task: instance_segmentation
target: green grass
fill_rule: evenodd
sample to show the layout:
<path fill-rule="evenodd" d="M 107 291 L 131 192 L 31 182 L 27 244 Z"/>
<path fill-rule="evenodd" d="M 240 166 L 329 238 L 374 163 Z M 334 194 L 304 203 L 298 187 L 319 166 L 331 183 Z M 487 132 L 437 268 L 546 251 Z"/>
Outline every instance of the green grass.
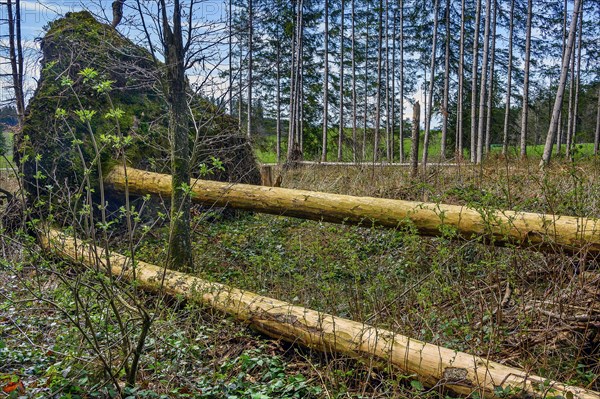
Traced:
<path fill-rule="evenodd" d="M 276 163 L 276 136 L 263 136 L 254 147 L 256 156 L 260 163 Z M 434 162 L 440 159 L 440 131 L 432 131 L 429 148 L 429 161 Z M 337 130 L 331 130 L 328 139 L 328 151 L 327 162 L 337 162 L 338 134 Z M 576 159 L 593 155 L 594 147 L 593 143 L 576 144 L 574 152 Z M 353 161 L 352 146 L 351 140 L 346 140 L 342 152 L 342 161 L 349 162 Z M 543 144 L 527 146 L 527 152 L 529 156 L 541 158 L 544 148 Z M 365 158 L 367 162 L 373 159 L 373 138 L 371 134 L 367 139 Z M 409 161 L 412 139 L 404 137 L 404 163 Z M 380 138 L 380 152 L 382 159 L 386 161 L 385 152 L 385 132 Z M 304 153 L 305 160 L 320 160 L 320 146 L 317 154 Z M 519 156 L 520 146 L 509 146 L 508 155 Z M 491 154 L 499 154 L 502 150 L 502 144 L 491 144 Z M 361 159 L 362 155 L 362 130 L 358 130 L 358 135 L 359 142 L 357 150 Z M 418 158 L 422 159 L 423 149 L 423 134 L 421 131 Z M 394 162 L 399 162 L 397 139 L 394 143 Z M 287 137 L 282 142 L 282 160 L 284 160 L 287 146 Z M 464 149 L 463 155 L 467 160 L 469 156 L 468 149 Z M 352 131 L 347 129 L 345 133 L 346 138 L 351 137 Z M 554 145 L 552 153 L 555 157 L 556 145 Z M 565 147 L 563 144 L 562 151 L 564 156 Z"/>

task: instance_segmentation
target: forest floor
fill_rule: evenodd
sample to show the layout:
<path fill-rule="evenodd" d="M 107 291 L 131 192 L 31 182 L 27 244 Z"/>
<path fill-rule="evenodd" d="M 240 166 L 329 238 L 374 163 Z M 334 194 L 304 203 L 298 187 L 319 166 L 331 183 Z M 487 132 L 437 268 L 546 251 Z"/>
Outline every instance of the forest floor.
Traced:
<path fill-rule="evenodd" d="M 550 378 L 600 391 L 600 270 L 598 261 L 582 252 L 574 256 L 558 251 L 544 254 L 528 250 L 482 245 L 478 239 L 458 241 L 451 232 L 438 238 L 423 238 L 410 228 L 395 230 L 337 225 L 284 217 L 194 207 L 194 253 L 198 276 L 324 312 L 386 328 L 414 338 L 485 357 Z M 160 303 L 141 364 L 138 397 L 269 398 L 357 398 L 410 397 L 443 398 L 450 394 L 442 389 L 427 390 L 411 375 L 375 370 L 368 364 L 330 353 L 324 354 L 268 339 L 222 315 L 177 298 L 166 301 L 149 294 L 143 297 L 148 304 Z M 411 180 L 403 168 L 335 167 L 312 166 L 280 171 L 284 187 L 350 194 L 468 205 L 480 210 L 509 209 L 600 218 L 600 164 L 597 160 L 574 164 L 555 163 L 544 175 L 539 173 L 536 162 L 510 163 L 498 160 L 479 167 L 464 164 L 457 168 L 431 168 L 426 176 Z M 58 273 L 44 275 L 43 269 L 73 273 L 71 265 L 50 266 L 51 259 L 42 261 L 32 245 L 30 254 L 2 234 L 3 259 L 0 269 L 0 388 L 23 382 L 23 396 L 32 397 L 102 397 L 108 395 L 94 354 L 54 305 L 67 309 L 71 298 Z M 166 225 L 148 229 L 137 251 L 138 258 L 158 265 L 165 261 Z M 53 303 L 34 300 L 32 280 L 42 292 L 52 292 Z M 126 253 L 122 238 L 114 236 L 111 245 Z M 515 392 L 498 392 L 498 396 L 511 396 Z"/>

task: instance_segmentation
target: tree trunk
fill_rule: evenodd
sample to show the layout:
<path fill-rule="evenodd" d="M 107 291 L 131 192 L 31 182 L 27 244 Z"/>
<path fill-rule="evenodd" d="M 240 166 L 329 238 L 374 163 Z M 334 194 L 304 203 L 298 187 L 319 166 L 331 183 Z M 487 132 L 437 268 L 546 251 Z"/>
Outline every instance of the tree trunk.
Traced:
<path fill-rule="evenodd" d="M 377 61 L 378 65 L 377 70 L 377 84 L 375 121 L 374 143 L 373 154 L 373 162 L 377 162 L 379 158 L 379 142 L 381 115 L 381 90 L 382 68 L 383 24 L 382 13 L 383 15 L 383 4 L 382 0 L 379 0 L 378 21 L 378 52 Z"/>
<path fill-rule="evenodd" d="M 481 12 L 481 0 L 477 0 L 475 25 L 475 35 L 473 45 L 473 58 L 471 84 L 471 119 L 470 155 L 470 159 L 473 164 L 476 160 L 476 142 L 477 128 L 476 124 L 477 116 L 477 83 L 478 61 L 479 28 Z"/>
<path fill-rule="evenodd" d="M 575 34 L 577 25 L 578 15 L 581 9 L 581 0 L 575 0 L 573 10 L 573 15 L 569 30 L 569 35 L 563 56 L 560 79 L 556 95 L 550 123 L 540 167 L 542 168 L 550 162 L 553 144 L 558 126 L 558 121 L 564 93 L 571 54 L 575 38 Z"/>
<path fill-rule="evenodd" d="M 532 4 L 532 0 L 528 0 L 528 10 L 526 28 L 526 42 L 524 74 L 524 79 L 521 120 L 520 143 L 520 157 L 523 159 L 527 157 L 527 141 L 528 119 L 529 97 L 529 78 L 531 46 L 531 36 L 533 8 Z"/>
<path fill-rule="evenodd" d="M 515 0 L 511 0 L 509 33 L 508 48 L 508 60 L 507 83 L 507 89 L 505 101 L 505 110 L 503 134 L 503 142 L 502 153 L 505 157 L 508 153 L 509 133 L 510 108 L 511 104 L 512 76 L 513 43 L 514 27 L 514 14 Z"/>
<path fill-rule="evenodd" d="M 167 17 L 166 5 L 162 1 L 162 19 L 163 39 L 167 71 L 166 75 L 167 99 L 169 107 L 169 129 L 171 145 L 171 167 L 170 192 L 171 202 L 168 256 L 168 264 L 170 268 L 177 268 L 181 270 L 193 270 L 190 224 L 190 214 L 191 200 L 188 188 L 190 180 L 189 118 L 186 97 L 186 82 L 184 61 L 185 57 L 181 20 L 181 6 L 178 0 L 174 1 L 172 18 Z"/>
<path fill-rule="evenodd" d="M 433 17 L 434 17 L 432 46 L 430 64 L 430 77 L 426 109 L 425 122 L 424 140 L 422 156 L 422 167 L 424 172 L 426 171 L 428 156 L 428 152 L 431 120 L 433 109 L 433 95 L 435 72 L 435 58 L 437 46 L 437 31 L 439 7 L 439 0 L 435 0 L 434 4 Z"/>
<path fill-rule="evenodd" d="M 404 162 L 404 139 L 403 130 L 404 122 L 403 124 L 404 116 L 404 11 L 404 7 L 403 0 L 399 0 L 399 12 L 400 34 L 399 63 L 400 67 L 399 86 L 400 84 L 399 91 L 400 106 L 399 110 L 400 112 L 399 139 L 399 161 L 400 163 Z"/>
<path fill-rule="evenodd" d="M 568 102 L 568 116 L 567 123 L 566 148 L 566 155 L 567 159 L 572 159 L 572 145 L 573 130 L 574 108 L 575 71 L 575 51 L 573 51 L 571 56 L 570 63 L 569 91 Z"/>
<path fill-rule="evenodd" d="M 410 160 L 411 168 L 411 177 L 416 178 L 418 174 L 418 154 L 419 144 L 420 122 L 420 105 L 418 101 L 414 104 L 413 111 L 411 146 Z"/>
<path fill-rule="evenodd" d="M 491 0 L 486 0 L 486 12 L 484 30 L 484 43 L 483 56 L 481 70 L 481 78 L 479 98 L 479 112 L 478 121 L 477 138 L 476 163 L 479 164 L 482 162 L 484 137 L 485 107 L 486 86 L 488 69 L 489 42 L 491 19 Z"/>
<path fill-rule="evenodd" d="M 392 150 L 390 130 L 390 81 L 389 58 L 389 1 L 385 0 L 385 26 L 384 30 L 385 34 L 385 120 L 386 142 L 386 156 L 387 162 L 393 162 L 392 155 Z"/>
<path fill-rule="evenodd" d="M 362 155 L 362 160 L 365 161 L 366 159 L 367 132 L 368 120 L 368 81 L 369 55 L 368 51 L 369 37 L 369 15 L 367 12 L 366 20 L 367 22 L 365 27 L 366 31 L 365 48 L 365 59 L 364 82 L 364 108 L 363 121 L 364 125 L 363 130 Z"/>
<path fill-rule="evenodd" d="M 355 9 L 355 4 L 356 0 L 351 0 L 351 11 L 352 15 L 351 20 L 351 47 L 352 57 L 351 61 L 352 75 L 352 135 L 353 147 L 352 145 L 353 162 L 358 162 L 357 155 L 357 101 L 356 78 L 356 69 L 355 54 L 356 50 L 355 25 L 355 20 L 356 16 Z"/>
<path fill-rule="evenodd" d="M 323 162 L 327 161 L 328 120 L 328 91 L 329 81 L 328 52 L 329 47 L 328 43 L 329 35 L 329 0 L 325 0 L 324 19 L 324 69 L 323 96 L 323 116 L 322 139 L 322 144 L 321 161 Z"/>
<path fill-rule="evenodd" d="M 252 91 L 253 83 L 253 11 L 253 0 L 248 0 L 248 84 L 247 91 L 248 89 L 247 97 L 248 95 L 247 104 L 247 136 L 249 139 L 252 135 L 252 111 L 253 95 Z"/>
<path fill-rule="evenodd" d="M 576 74 L 575 91 L 573 109 L 573 124 L 571 142 L 571 150 L 569 154 L 571 160 L 573 160 L 576 143 L 578 113 L 579 103 L 579 96 L 581 77 L 581 58 L 583 34 L 583 0 L 582 0 L 581 11 L 579 17 L 579 36 L 577 48 L 577 59 L 576 64 L 577 72 Z"/>
<path fill-rule="evenodd" d="M 23 82 L 24 76 L 24 61 L 22 45 L 21 26 L 21 9 L 20 0 L 15 0 L 13 9 L 13 0 L 6 1 L 7 11 L 7 20 L 9 31 L 8 39 L 9 45 L 9 53 L 13 92 L 15 100 L 17 119 L 17 128 L 13 136 L 13 162 L 17 169 L 21 168 L 22 138 L 21 130 L 23 125 L 25 113 L 25 102 Z"/>
<path fill-rule="evenodd" d="M 58 255 L 92 267 L 97 265 L 94 261 L 98 253 L 111 260 L 102 266 L 112 274 L 136 282 L 143 288 L 157 293 L 186 298 L 232 316 L 271 337 L 326 352 L 334 351 L 352 358 L 362 359 L 388 371 L 399 369 L 402 374 L 416 374 L 424 385 L 450 389 L 460 394 L 469 395 L 476 391 L 487 397 L 494 397 L 498 387 L 507 391 L 519 390 L 535 396 L 539 394 L 539 387 L 550 386 L 555 394 L 582 399 L 599 399 L 600 394 L 589 390 L 562 384 L 533 375 L 526 371 L 505 366 L 480 357 L 430 344 L 363 323 L 316 311 L 275 299 L 259 295 L 139 261 L 134 275 L 129 267 L 130 258 L 116 253 L 106 254 L 104 250 L 93 245 L 83 244 L 53 229 L 41 238 L 41 247 Z"/>
<path fill-rule="evenodd" d="M 454 229 L 465 239 L 484 238 L 491 244 L 501 245 L 510 244 L 529 247 L 535 250 L 548 250 L 554 253 L 559 246 L 567 251 L 594 253 L 600 252 L 600 219 L 595 219 L 558 215 L 518 212 L 503 210 L 486 212 L 465 206 L 352 196 L 309 191 L 200 180 L 190 180 L 193 201 L 209 206 L 228 207 L 266 213 L 328 222 L 370 226 L 375 225 L 393 228 L 406 225 L 408 221 L 423 235 L 438 236 L 447 230 L 440 229 L 441 224 Z M 171 194 L 171 176 L 128 168 L 128 185 L 130 193 L 145 195 L 152 194 L 166 196 Z M 125 187 L 124 171 L 122 167 L 114 167 L 104 181 L 118 191 L 123 191 Z M 413 130 L 413 140 L 416 134 L 416 126 Z M 413 164 L 418 157 L 412 157 Z M 415 111 L 419 110 L 415 103 Z M 413 147 L 418 140 L 413 141 Z"/>
<path fill-rule="evenodd" d="M 600 149 L 600 87 L 599 85 L 598 92 L 598 98 L 597 111 L 596 126 L 595 131 L 594 150 L 594 155 L 598 156 Z"/>
<path fill-rule="evenodd" d="M 496 0 L 494 0 L 494 8 L 492 22 L 491 50 L 489 83 L 488 88 L 487 106 L 486 108 L 487 112 L 486 121 L 484 154 L 488 154 L 490 152 L 491 140 L 493 105 L 494 74 L 495 66 L 496 40 L 496 28 L 498 9 L 498 4 Z"/>
<path fill-rule="evenodd" d="M 458 75 L 457 111 L 457 121 L 455 145 L 455 151 L 457 160 L 460 161 L 463 157 L 463 138 L 464 140 L 463 123 L 464 119 L 463 110 L 464 74 L 464 66 L 465 22 L 465 0 L 461 0 L 461 17 L 460 40 Z"/>
<path fill-rule="evenodd" d="M 446 158 L 446 146 L 448 127 L 449 109 L 448 111 L 449 103 L 449 90 L 450 68 L 450 0 L 446 0 L 445 31 L 445 55 L 444 78 L 444 85 L 442 111 L 442 128 L 440 148 L 440 161 L 443 162 Z"/>
<path fill-rule="evenodd" d="M 557 134 L 556 145 L 556 155 L 560 156 L 562 152 L 563 131 L 564 127 L 564 113 L 561 104 L 561 111 L 559 117 Z M 563 13 L 562 36 L 562 53 L 564 56 L 565 47 L 566 43 L 567 29 L 567 15 L 568 13 L 567 0 L 564 0 L 563 8 L 564 12 Z M 561 57 L 562 60 L 562 54 Z"/>
<path fill-rule="evenodd" d="M 229 63 L 229 72 L 228 76 L 229 80 L 229 111 L 230 115 L 234 115 L 233 104 L 233 41 L 233 14 L 232 16 L 233 8 L 233 0 L 228 0 L 228 43 L 229 51 L 228 55 Z"/>
<path fill-rule="evenodd" d="M 276 77 L 277 86 L 276 89 L 276 132 L 277 142 L 276 147 L 277 161 L 278 165 L 281 161 L 281 137 L 282 133 L 281 124 L 281 64 L 281 55 L 280 40 L 277 43 L 277 54 Z"/>
<path fill-rule="evenodd" d="M 339 112 L 338 145 L 337 161 L 340 162 L 342 161 L 343 149 L 343 142 L 344 114 L 344 21 L 345 5 L 344 0 L 341 0 L 341 6 L 340 39 L 340 66 L 339 64 L 340 71 L 339 94 Z"/>

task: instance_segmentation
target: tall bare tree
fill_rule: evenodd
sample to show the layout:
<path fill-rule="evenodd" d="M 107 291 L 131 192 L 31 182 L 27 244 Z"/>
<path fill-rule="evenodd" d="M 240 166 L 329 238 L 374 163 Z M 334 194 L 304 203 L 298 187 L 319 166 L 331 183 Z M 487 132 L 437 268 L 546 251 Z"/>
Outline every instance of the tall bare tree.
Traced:
<path fill-rule="evenodd" d="M 399 76 L 399 109 L 400 113 L 399 118 L 400 125 L 399 126 L 399 162 L 404 162 L 404 136 L 403 132 L 404 122 L 404 0 L 399 0 L 398 6 L 399 10 L 399 47 L 399 69 L 400 67 Z"/>
<path fill-rule="evenodd" d="M 378 17 L 378 35 L 377 76 L 377 80 L 376 89 L 377 87 L 376 100 L 375 124 L 373 157 L 373 162 L 377 162 L 379 158 L 379 146 L 381 114 L 381 85 L 382 77 L 383 35 L 383 4 L 382 0 L 379 0 Z"/>
<path fill-rule="evenodd" d="M 446 155 L 446 145 L 448 129 L 448 125 L 449 113 L 448 109 L 449 103 L 450 57 L 450 16 L 451 8 L 450 0 L 446 0 L 445 11 L 445 50 L 444 81 L 442 112 L 442 130 L 440 148 L 441 160 L 445 159 Z"/>
<path fill-rule="evenodd" d="M 323 95 L 323 115 L 322 138 L 321 161 L 324 162 L 327 160 L 327 151 L 328 129 L 328 98 L 329 76 L 329 62 L 328 57 L 329 47 L 328 43 L 329 35 L 329 0 L 325 0 L 324 11 L 324 64 Z"/>
<path fill-rule="evenodd" d="M 464 74 L 464 59 L 465 37 L 465 0 L 461 0 L 461 16 L 459 60 L 458 71 L 458 82 L 457 105 L 457 122 L 455 144 L 455 152 L 458 160 L 462 159 L 463 153 L 463 137 L 464 139 L 463 124 L 464 119 L 463 110 Z"/>
<path fill-rule="evenodd" d="M 435 0 L 434 5 L 433 16 L 434 20 L 432 46 L 430 64 L 430 75 L 429 86 L 427 96 L 427 108 L 425 118 L 425 124 L 424 139 L 422 157 L 422 166 L 425 171 L 428 158 L 428 150 L 430 135 L 430 130 L 433 107 L 433 94 L 435 75 L 435 67 L 437 43 L 437 30 L 438 22 L 439 0 Z"/>
<path fill-rule="evenodd" d="M 487 74 L 489 50 L 489 42 L 491 19 L 491 0 L 486 0 L 486 11 L 484 33 L 484 45 L 481 72 L 481 78 L 479 98 L 479 110 L 478 123 L 477 136 L 476 163 L 481 163 L 483 155 L 484 132 L 485 114 L 485 106 Z"/>
<path fill-rule="evenodd" d="M 338 140 L 338 150 L 337 157 L 338 163 L 342 161 L 343 150 L 344 120 L 344 46 L 344 41 L 345 5 L 344 0 L 341 0 L 340 27 L 340 63 L 339 67 L 340 71 L 339 90 L 339 117 Z"/>
<path fill-rule="evenodd" d="M 549 127 L 543 154 L 540 166 L 542 168 L 550 162 L 553 144 L 558 126 L 558 121 L 561 109 L 565 89 L 568 70 L 576 32 L 578 16 L 581 11 L 581 0 L 574 0 L 573 13 L 572 19 L 570 24 L 568 40 L 563 55 L 560 78 L 553 108 Z"/>
<path fill-rule="evenodd" d="M 496 33 L 497 23 L 498 5 L 497 0 L 493 0 L 493 11 L 492 26 L 490 59 L 489 76 L 489 80 L 486 111 L 487 112 L 486 119 L 485 139 L 484 148 L 484 154 L 489 153 L 491 144 L 492 118 L 493 114 L 492 110 L 493 104 L 493 96 L 495 77 L 494 79 L 496 48 Z"/>
<path fill-rule="evenodd" d="M 520 138 L 520 154 L 521 158 L 525 158 L 527 155 L 527 138 L 528 122 L 529 100 L 529 90 L 530 68 L 531 46 L 531 35 L 532 25 L 533 7 L 532 0 L 528 0 L 528 6 L 526 28 L 526 42 L 524 66 L 524 77 L 522 101 L 521 123 Z"/>
<path fill-rule="evenodd" d="M 20 165 L 22 140 L 21 129 L 23 124 L 25 112 L 24 72 L 24 60 L 21 24 L 21 5 L 20 0 L 7 0 L 5 4 L 7 8 L 7 20 L 9 32 L 8 39 L 12 86 L 17 115 L 17 128 L 13 136 L 13 162 L 18 168 Z"/>
<path fill-rule="evenodd" d="M 353 162 L 357 163 L 357 98 L 356 75 L 356 38 L 355 25 L 356 13 L 355 6 L 356 0 L 351 0 L 351 48 L 352 56 L 351 60 L 352 78 L 352 139 L 353 143 L 352 146 Z"/>
<path fill-rule="evenodd" d="M 477 127 L 476 123 L 477 117 L 477 86 L 478 58 L 479 30 L 481 11 L 481 0 L 477 0 L 476 7 L 476 15 L 474 28 L 475 30 L 475 34 L 473 44 L 472 69 L 471 82 L 471 126 L 470 149 L 470 158 L 471 162 L 476 162 L 476 143 Z"/>
<path fill-rule="evenodd" d="M 250 137 L 252 136 L 252 116 L 253 94 L 252 90 L 253 86 L 253 15 L 254 13 L 253 0 L 248 0 L 248 71 L 247 94 L 247 136 Z"/>
<path fill-rule="evenodd" d="M 514 22 L 514 16 L 515 0 L 511 0 L 510 6 L 509 23 L 508 53 L 507 78 L 507 87 L 505 101 L 505 110 L 503 130 L 503 139 L 502 154 L 506 156 L 508 151 L 509 135 L 509 129 L 510 111 L 511 103 L 512 81 L 513 48 Z"/>

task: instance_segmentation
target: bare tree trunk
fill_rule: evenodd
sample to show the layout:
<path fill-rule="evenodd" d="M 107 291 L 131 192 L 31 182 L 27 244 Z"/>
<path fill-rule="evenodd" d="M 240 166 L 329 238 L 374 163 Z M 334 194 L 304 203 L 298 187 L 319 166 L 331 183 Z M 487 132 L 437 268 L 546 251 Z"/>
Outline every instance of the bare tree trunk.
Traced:
<path fill-rule="evenodd" d="M 473 60 L 472 67 L 471 90 L 471 118 L 470 157 L 471 162 L 476 162 L 476 143 L 477 127 L 475 123 L 477 119 L 477 81 L 478 59 L 479 30 L 481 11 L 481 0 L 477 0 L 475 25 L 475 35 L 473 45 Z"/>
<path fill-rule="evenodd" d="M 24 61 L 22 45 L 21 26 L 21 6 L 19 0 L 14 1 L 14 11 L 13 8 L 13 1 L 9 0 L 6 2 L 7 10 L 7 19 L 9 31 L 8 39 L 9 43 L 9 52 L 12 80 L 12 86 L 15 99 L 17 118 L 17 128 L 13 136 L 13 164 L 20 170 L 22 146 L 22 135 L 21 131 L 24 120 L 25 110 L 25 103 L 23 82 L 24 76 Z"/>
<path fill-rule="evenodd" d="M 511 100 L 512 80 L 513 46 L 514 24 L 514 14 L 515 0 L 511 0 L 510 17 L 509 15 L 510 23 L 509 30 L 508 53 L 507 89 L 505 103 L 505 110 L 503 134 L 503 142 L 502 153 L 505 157 L 508 153 L 509 133 L 509 126 L 510 110 Z"/>
<path fill-rule="evenodd" d="M 600 95 L 600 87 L 599 85 L 598 92 L 598 96 L 597 115 L 595 132 L 594 149 L 594 155 L 598 155 L 600 148 Z"/>
<path fill-rule="evenodd" d="M 575 51 L 573 51 L 571 56 L 570 63 L 569 91 L 568 104 L 567 134 L 566 135 L 566 155 L 567 159 L 571 159 L 572 149 L 573 126 L 574 112 L 574 105 L 575 73 Z"/>
<path fill-rule="evenodd" d="M 357 163 L 357 101 L 356 78 L 355 46 L 356 42 L 355 37 L 355 19 L 356 15 L 355 10 L 355 0 L 351 0 L 351 11 L 352 15 L 351 20 L 351 46 L 352 58 L 351 60 L 352 66 L 352 135 L 353 147 L 352 145 L 353 162 Z"/>
<path fill-rule="evenodd" d="M 378 21 L 378 53 L 377 82 L 376 89 L 377 87 L 376 100 L 375 127 L 374 137 L 373 162 L 377 162 L 379 158 L 379 139 L 380 131 L 379 133 L 381 118 L 381 91 L 382 69 L 382 57 L 383 49 L 382 51 L 383 39 L 383 21 L 382 17 L 383 11 L 383 4 L 382 0 L 379 0 Z"/>
<path fill-rule="evenodd" d="M 248 84 L 247 91 L 248 89 L 247 112 L 247 135 L 249 139 L 252 134 L 252 104 L 253 100 L 252 96 L 253 78 L 253 11 L 253 0 L 248 0 Z"/>
<path fill-rule="evenodd" d="M 419 143 L 420 121 L 420 105 L 418 101 L 414 104 L 413 111 L 411 146 L 410 160 L 411 166 L 411 177 L 415 178 L 418 173 L 418 155 Z"/>
<path fill-rule="evenodd" d="M 391 107 L 391 130 L 390 153 L 391 151 L 390 163 L 394 162 L 395 153 L 394 152 L 396 121 L 396 108 L 395 104 L 396 94 L 396 37 L 397 30 L 396 15 L 396 11 L 397 10 L 393 9 L 392 14 L 392 50 L 391 83 L 391 93 L 390 97 Z"/>
<path fill-rule="evenodd" d="M 365 50 L 365 60 L 364 83 L 365 92 L 364 95 L 364 116 L 363 120 L 364 124 L 363 131 L 362 154 L 362 160 L 365 161 L 366 159 L 367 130 L 368 118 L 368 68 L 369 64 L 368 60 L 369 58 L 368 54 L 369 32 L 369 14 L 366 15 L 367 23 L 365 29 L 366 29 Z"/>
<path fill-rule="evenodd" d="M 463 156 L 463 140 L 464 136 L 463 127 L 464 115 L 463 115 L 464 69 L 464 47 L 465 42 L 464 38 L 465 24 L 465 0 L 461 0 L 461 17 L 460 40 L 458 75 L 457 111 L 457 122 L 455 144 L 455 151 L 457 160 L 461 160 Z"/>
<path fill-rule="evenodd" d="M 243 65 L 243 48 L 242 39 L 239 42 L 239 52 L 240 50 L 239 59 L 238 82 L 239 87 L 238 106 L 238 128 L 241 132 L 242 126 L 242 121 L 243 99 L 243 81 L 242 77 Z"/>
<path fill-rule="evenodd" d="M 484 154 L 488 154 L 490 152 L 491 142 L 492 115 L 493 97 L 495 61 L 496 43 L 496 26 L 498 10 L 497 11 L 498 5 L 497 0 L 494 0 L 494 7 L 492 23 L 491 52 L 489 85 L 488 89 L 487 108 L 487 120 L 485 134 L 485 139 Z"/>
<path fill-rule="evenodd" d="M 276 77 L 277 84 L 276 91 L 276 134 L 277 142 L 276 147 L 277 161 L 278 165 L 281 161 L 281 136 L 282 132 L 281 125 L 281 68 L 280 64 L 281 60 L 281 52 L 280 43 L 278 40 L 277 45 L 277 54 Z"/>
<path fill-rule="evenodd" d="M 168 264 L 170 268 L 176 268 L 180 270 L 192 270 L 193 266 L 190 223 L 191 195 L 185 188 L 189 187 L 190 175 L 189 118 L 186 97 L 185 54 L 181 18 L 181 7 L 179 0 L 175 0 L 173 6 L 173 14 L 169 17 L 167 13 L 167 7 L 164 0 L 161 0 L 162 22 L 162 33 L 167 71 L 166 76 L 167 100 L 169 107 L 169 129 L 171 144 L 171 171 L 172 175 L 171 188 L 171 202 L 169 242 L 168 251 Z"/>
<path fill-rule="evenodd" d="M 491 18 L 491 0 L 486 0 L 486 12 L 484 30 L 484 43 L 483 56 L 481 70 L 481 80 L 479 98 L 479 110 L 477 136 L 477 146 L 476 163 L 478 164 L 482 162 L 483 152 L 484 132 L 485 114 L 485 103 L 487 74 L 489 50 L 489 42 Z"/>
<path fill-rule="evenodd" d="M 576 69 L 577 67 L 576 82 L 573 109 L 573 124 L 571 142 L 571 150 L 569 154 L 572 161 L 573 159 L 576 142 L 578 110 L 579 102 L 579 95 L 581 76 L 581 62 L 582 40 L 583 28 L 582 30 L 583 22 L 583 0 L 581 0 L 582 4 L 581 7 L 581 11 L 579 15 L 579 36 L 577 48 L 577 58 Z"/>
<path fill-rule="evenodd" d="M 528 9 L 526 29 L 526 42 L 524 74 L 524 79 L 521 122 L 520 143 L 520 155 L 523 160 L 527 155 L 527 147 L 526 149 L 527 141 L 528 119 L 529 95 L 529 78 L 531 46 L 531 30 L 533 10 L 532 0 L 528 0 Z"/>
<path fill-rule="evenodd" d="M 384 28 L 385 36 L 385 104 L 385 118 L 386 140 L 386 157 L 388 162 L 392 162 L 392 158 L 391 155 L 392 151 L 390 129 L 390 95 L 389 88 L 390 90 L 389 52 L 389 1 L 385 0 L 385 30 Z"/>
<path fill-rule="evenodd" d="M 430 77 L 428 93 L 427 108 L 425 119 L 425 125 L 424 140 L 422 158 L 422 167 L 425 173 L 428 156 L 428 152 L 430 129 L 433 107 L 433 93 L 435 73 L 435 58 L 437 47 L 437 31 L 439 7 L 439 0 L 435 0 L 433 14 L 434 18 L 432 47 L 430 65 Z"/>
<path fill-rule="evenodd" d="M 338 146 L 337 161 L 340 162 L 342 161 L 343 150 L 344 108 L 344 23 L 345 5 L 344 0 L 341 0 L 341 9 L 340 36 L 340 70 L 339 93 L 339 111 Z"/>
<path fill-rule="evenodd" d="M 563 130 L 564 128 L 564 113 L 561 104 L 561 112 L 559 116 L 556 145 L 556 152 L 557 156 L 560 156 L 562 152 Z M 563 14 L 562 37 L 562 54 L 564 54 L 566 41 L 567 31 L 567 16 L 568 12 L 567 5 L 567 0 L 564 0 L 563 9 L 564 10 Z"/>
<path fill-rule="evenodd" d="M 229 32 L 228 37 L 228 43 L 229 51 L 228 55 L 229 61 L 229 72 L 228 76 L 229 80 L 229 111 L 232 116 L 233 114 L 233 42 L 232 44 L 233 36 L 233 18 L 232 14 L 233 10 L 233 6 L 232 4 L 233 0 L 229 0 L 228 5 L 228 28 Z"/>
<path fill-rule="evenodd" d="M 561 74 L 554 105 L 550 124 L 547 136 L 542 159 L 539 166 L 542 168 L 550 162 L 553 144 L 558 126 L 558 121 L 564 93 L 567 75 L 569 67 L 569 62 L 575 38 L 575 33 L 577 25 L 578 15 L 581 9 L 581 0 L 575 0 L 573 10 L 573 15 L 569 30 L 569 35 L 562 62 Z"/>
<path fill-rule="evenodd" d="M 329 0 L 325 0 L 324 19 L 324 72 L 323 95 L 323 116 L 322 139 L 322 146 L 321 161 L 323 162 L 327 161 L 328 118 L 328 93 L 329 79 L 328 54 L 329 48 L 328 44 L 329 34 Z"/>
<path fill-rule="evenodd" d="M 404 19 L 404 15 L 403 11 L 404 7 L 403 0 L 399 0 L 400 36 L 400 46 L 399 50 L 400 54 L 399 58 L 400 70 L 399 82 L 400 86 L 399 88 L 400 110 L 399 142 L 399 162 L 404 162 L 404 139 L 403 130 L 404 122 L 403 124 L 404 114 Z"/>
<path fill-rule="evenodd" d="M 444 87 L 442 111 L 442 117 L 443 119 L 440 148 L 440 159 L 443 161 L 446 157 L 446 146 L 448 127 L 449 109 L 448 111 L 449 101 L 449 90 L 450 68 L 450 0 L 446 0 L 445 31 L 445 54 Z"/>

